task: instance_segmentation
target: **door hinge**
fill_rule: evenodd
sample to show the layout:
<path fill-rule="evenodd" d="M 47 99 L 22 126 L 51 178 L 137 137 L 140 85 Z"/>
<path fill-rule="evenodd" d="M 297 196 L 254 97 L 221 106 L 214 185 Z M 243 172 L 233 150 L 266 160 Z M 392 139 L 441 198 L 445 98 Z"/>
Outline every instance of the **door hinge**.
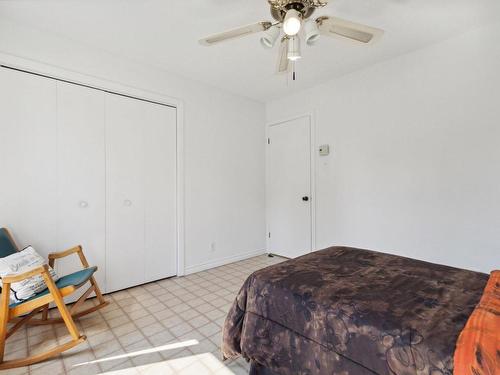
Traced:
<path fill-rule="evenodd" d="M 268 236 L 268 238 L 271 238 L 271 233 L 269 231 Z"/>
<path fill-rule="evenodd" d="M 268 138 L 267 140 L 268 146 L 270 143 L 270 138 Z"/>

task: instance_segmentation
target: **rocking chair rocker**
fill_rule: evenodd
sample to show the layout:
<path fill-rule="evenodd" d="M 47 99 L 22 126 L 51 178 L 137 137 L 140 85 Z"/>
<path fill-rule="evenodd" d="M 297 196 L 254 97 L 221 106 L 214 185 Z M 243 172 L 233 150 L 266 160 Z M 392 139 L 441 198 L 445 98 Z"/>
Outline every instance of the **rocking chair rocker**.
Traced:
<path fill-rule="evenodd" d="M 85 341 L 86 337 L 80 334 L 73 319 L 95 311 L 109 304 L 103 297 L 101 292 L 93 275 L 98 267 L 90 267 L 83 253 L 81 246 L 77 246 L 62 252 L 49 254 L 49 265 L 53 267 L 56 259 L 62 258 L 72 254 L 78 254 L 84 269 L 62 277 L 55 283 L 50 275 L 47 265 L 41 266 L 21 274 L 9 275 L 2 278 L 2 291 L 0 299 L 0 370 L 24 366 L 43 361 L 59 354 Z M 64 322 L 71 336 L 71 340 L 39 354 L 20 359 L 16 359 L 4 361 L 5 344 L 7 339 L 24 324 L 32 325 L 60 323 Z M 35 275 L 41 275 L 47 286 L 45 290 L 22 302 L 10 304 L 10 285 Z M 19 250 L 8 230 L 0 227 L 0 258 L 10 255 Z M 76 302 L 69 308 L 65 303 L 63 298 L 73 293 L 89 281 L 91 285 Z M 99 303 L 96 305 L 81 311 L 76 311 L 93 291 Z M 49 305 L 53 301 L 60 313 L 60 318 L 48 318 Z M 41 319 L 33 317 L 41 312 Z M 10 322 L 15 323 L 8 329 L 7 324 Z"/>

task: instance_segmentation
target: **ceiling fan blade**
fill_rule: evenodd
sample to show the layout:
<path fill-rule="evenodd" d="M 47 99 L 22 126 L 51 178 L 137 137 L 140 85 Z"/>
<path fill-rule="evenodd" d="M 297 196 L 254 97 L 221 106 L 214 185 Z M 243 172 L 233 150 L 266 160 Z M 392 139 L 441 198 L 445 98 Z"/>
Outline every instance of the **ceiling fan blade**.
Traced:
<path fill-rule="evenodd" d="M 284 73 L 288 71 L 289 63 L 289 62 L 287 55 L 289 38 L 283 38 L 280 45 L 279 54 L 278 64 L 277 69 L 277 73 Z"/>
<path fill-rule="evenodd" d="M 374 42 L 380 38 L 384 32 L 383 30 L 334 17 L 329 17 L 325 16 L 317 19 L 318 26 L 322 34 L 335 37 L 345 38 L 366 44 Z"/>
<path fill-rule="evenodd" d="M 272 26 L 271 22 L 264 21 L 230 30 L 209 36 L 200 40 L 200 44 L 204 45 L 209 46 L 228 40 L 238 38 L 255 33 L 267 30 Z"/>

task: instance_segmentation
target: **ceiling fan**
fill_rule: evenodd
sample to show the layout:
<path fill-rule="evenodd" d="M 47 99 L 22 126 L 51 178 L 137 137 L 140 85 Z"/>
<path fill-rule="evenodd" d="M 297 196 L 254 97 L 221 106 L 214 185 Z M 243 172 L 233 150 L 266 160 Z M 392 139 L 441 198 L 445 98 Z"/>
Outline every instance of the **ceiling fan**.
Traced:
<path fill-rule="evenodd" d="M 364 44 L 369 44 L 379 39 L 383 33 L 382 30 L 342 19 L 329 16 L 321 16 L 315 19 L 311 17 L 316 9 L 327 5 L 327 0 L 268 0 L 270 11 L 274 21 L 263 21 L 209 36 L 200 40 L 201 45 L 211 46 L 227 40 L 243 37 L 258 32 L 265 32 L 260 40 L 262 45 L 266 48 L 272 48 L 280 39 L 280 50 L 277 71 L 281 73 L 289 71 L 290 64 L 294 68 L 294 62 L 301 58 L 301 35 L 306 44 L 310 46 L 314 45 L 321 35 L 343 38 Z M 292 78 L 295 79 L 295 73 Z"/>

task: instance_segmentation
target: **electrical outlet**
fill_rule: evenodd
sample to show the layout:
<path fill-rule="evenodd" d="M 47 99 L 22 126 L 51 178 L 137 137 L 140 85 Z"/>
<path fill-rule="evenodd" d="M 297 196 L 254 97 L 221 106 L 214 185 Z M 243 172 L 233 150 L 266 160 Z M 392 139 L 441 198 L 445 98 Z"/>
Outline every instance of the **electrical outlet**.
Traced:
<path fill-rule="evenodd" d="M 215 242 L 211 242 L 210 246 L 210 250 L 211 252 L 215 252 L 216 248 L 216 246 Z"/>

